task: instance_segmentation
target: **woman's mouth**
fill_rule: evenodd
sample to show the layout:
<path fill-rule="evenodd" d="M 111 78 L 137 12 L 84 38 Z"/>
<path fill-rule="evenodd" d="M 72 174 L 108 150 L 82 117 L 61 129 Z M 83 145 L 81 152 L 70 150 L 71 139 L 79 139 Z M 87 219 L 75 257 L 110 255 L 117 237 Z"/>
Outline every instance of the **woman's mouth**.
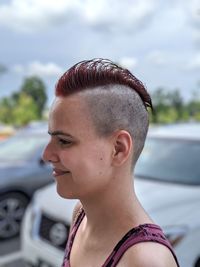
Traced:
<path fill-rule="evenodd" d="M 54 168 L 53 171 L 53 175 L 54 177 L 63 175 L 71 172 L 68 171 L 64 171 L 59 169 Z"/>

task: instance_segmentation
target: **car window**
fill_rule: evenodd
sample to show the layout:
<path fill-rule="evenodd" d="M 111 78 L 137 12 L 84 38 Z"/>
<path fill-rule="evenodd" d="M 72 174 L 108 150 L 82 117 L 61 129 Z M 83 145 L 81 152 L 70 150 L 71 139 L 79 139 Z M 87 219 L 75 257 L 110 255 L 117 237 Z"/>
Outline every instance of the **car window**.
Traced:
<path fill-rule="evenodd" d="M 135 172 L 135 176 L 151 179 L 156 179 L 162 181 L 171 182 L 175 182 L 189 184 L 193 185 L 200 184 L 200 141 L 180 140 L 176 139 L 152 138 L 147 138 L 145 146 L 143 151 L 136 165 Z"/>
<path fill-rule="evenodd" d="M 13 161 L 17 160 L 17 161 L 30 159 L 36 152 L 40 148 L 44 147 L 48 142 L 48 135 L 41 136 L 37 135 L 33 136 L 29 135 L 19 136 L 19 135 L 15 137 L 12 137 L 1 143 L 0 144 L 0 160 L 3 161 Z"/>

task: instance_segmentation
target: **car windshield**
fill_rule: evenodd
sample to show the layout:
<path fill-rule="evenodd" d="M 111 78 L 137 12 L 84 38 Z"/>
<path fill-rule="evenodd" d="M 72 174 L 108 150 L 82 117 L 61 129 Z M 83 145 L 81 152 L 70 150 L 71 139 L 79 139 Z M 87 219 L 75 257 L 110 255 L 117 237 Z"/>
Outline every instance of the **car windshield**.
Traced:
<path fill-rule="evenodd" d="M 37 150 L 43 147 L 47 144 L 48 140 L 48 135 L 44 136 L 34 135 L 24 135 L 20 136 L 18 135 L 14 137 L 12 137 L 0 143 L 0 161 L 22 161 L 27 160 L 33 157 Z"/>
<path fill-rule="evenodd" d="M 166 182 L 173 182 L 187 184 L 196 185 L 200 185 L 200 141 L 171 139 L 157 138 L 147 138 L 145 146 L 143 151 L 139 159 L 135 169 L 135 176 L 143 178 L 154 179 Z"/>

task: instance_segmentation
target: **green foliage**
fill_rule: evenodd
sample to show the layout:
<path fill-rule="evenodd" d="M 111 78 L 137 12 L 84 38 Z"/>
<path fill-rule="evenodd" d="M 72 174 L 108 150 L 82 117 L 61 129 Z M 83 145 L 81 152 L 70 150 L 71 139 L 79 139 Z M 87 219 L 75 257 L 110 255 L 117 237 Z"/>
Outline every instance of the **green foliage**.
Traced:
<path fill-rule="evenodd" d="M 8 98 L 3 98 L 0 103 L 0 121 L 5 123 L 8 124 L 12 121 L 12 114 L 13 104 L 11 100 L 10 102 Z"/>
<path fill-rule="evenodd" d="M 20 126 L 25 125 L 30 122 L 30 121 L 39 119 L 38 113 L 38 109 L 33 99 L 29 96 L 22 92 L 19 96 L 18 100 L 16 102 L 11 98 L 4 98 L 0 103 L 0 121 L 1 121 L 8 124 L 12 124 L 16 126 Z"/>
<path fill-rule="evenodd" d="M 187 107 L 190 118 L 191 117 L 195 120 L 200 121 L 200 93 L 196 92 L 194 92 L 192 98 L 188 104 Z"/>
<path fill-rule="evenodd" d="M 12 124 L 18 126 L 22 126 L 28 123 L 33 120 L 38 120 L 42 119 L 42 116 L 45 105 L 47 99 L 46 90 L 45 86 L 41 79 L 37 77 L 29 77 L 31 78 L 26 78 L 19 92 L 15 92 L 9 97 L 3 98 L 0 102 L 0 121 L 7 124 Z"/>
<path fill-rule="evenodd" d="M 35 76 L 27 78 L 26 78 L 21 88 L 21 92 L 24 93 L 25 93 L 31 97 L 37 105 L 39 114 L 41 116 L 46 103 L 47 98 L 45 85 L 41 79 Z"/>
<path fill-rule="evenodd" d="M 28 95 L 24 93 L 21 93 L 18 99 L 18 105 L 16 105 L 12 112 L 12 116 L 14 124 L 17 126 L 25 125 L 31 121 L 33 120 L 37 120 L 39 118 L 38 109 L 36 104 L 32 98 Z"/>
<path fill-rule="evenodd" d="M 152 95 L 152 99 L 154 107 L 154 111 L 152 115 L 151 116 L 150 121 L 153 123 L 157 123 L 162 124 L 178 122 L 182 121 L 195 120 L 199 120 L 200 116 L 200 97 L 198 98 L 195 94 L 195 98 L 194 98 L 187 103 L 184 103 L 183 99 L 180 93 L 180 90 L 176 89 L 170 92 L 163 88 L 157 88 Z"/>

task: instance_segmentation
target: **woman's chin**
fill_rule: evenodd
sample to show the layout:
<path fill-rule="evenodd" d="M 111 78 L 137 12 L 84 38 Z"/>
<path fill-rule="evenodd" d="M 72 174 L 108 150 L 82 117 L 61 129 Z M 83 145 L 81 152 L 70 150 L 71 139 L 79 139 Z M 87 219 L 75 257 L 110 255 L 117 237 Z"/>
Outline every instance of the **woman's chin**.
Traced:
<path fill-rule="evenodd" d="M 65 189 L 61 187 L 57 184 L 57 192 L 59 196 L 65 199 L 77 199 L 77 198 L 73 193 L 72 191 L 68 190 Z"/>

